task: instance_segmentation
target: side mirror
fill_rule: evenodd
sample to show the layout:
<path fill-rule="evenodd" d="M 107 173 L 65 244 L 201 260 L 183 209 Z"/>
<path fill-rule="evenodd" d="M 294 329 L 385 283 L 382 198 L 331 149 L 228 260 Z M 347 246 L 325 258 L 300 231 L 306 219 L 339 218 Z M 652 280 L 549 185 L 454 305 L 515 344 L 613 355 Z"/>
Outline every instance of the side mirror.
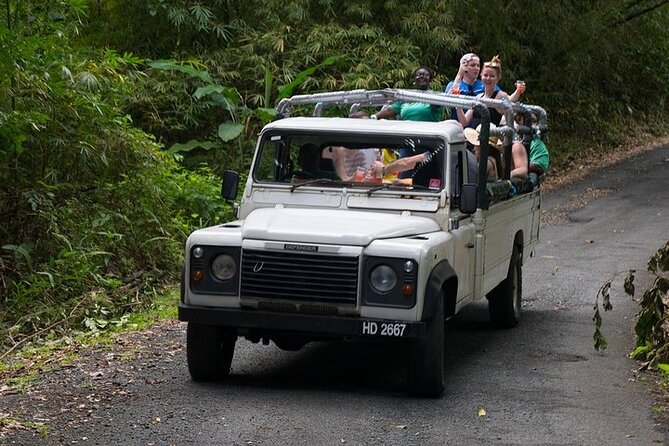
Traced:
<path fill-rule="evenodd" d="M 234 171 L 226 171 L 223 173 L 221 195 L 224 199 L 229 200 L 234 200 L 237 196 L 239 181 L 239 174 Z"/>
<path fill-rule="evenodd" d="M 472 214 L 477 210 L 478 187 L 476 184 L 463 184 L 461 189 L 460 198 L 459 209 L 462 213 L 467 214 Z"/>

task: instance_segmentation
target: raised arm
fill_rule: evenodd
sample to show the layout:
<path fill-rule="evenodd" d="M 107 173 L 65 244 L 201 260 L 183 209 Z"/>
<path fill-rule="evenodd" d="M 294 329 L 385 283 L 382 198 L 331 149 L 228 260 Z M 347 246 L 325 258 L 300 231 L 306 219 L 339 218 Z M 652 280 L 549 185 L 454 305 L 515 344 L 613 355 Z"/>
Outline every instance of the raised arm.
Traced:
<path fill-rule="evenodd" d="M 402 172 L 413 169 L 417 164 L 426 161 L 427 159 L 428 152 L 423 153 L 398 159 L 384 166 L 382 162 L 375 162 L 374 167 L 377 173 L 377 176 L 381 177 L 389 173 L 395 173 Z"/>
<path fill-rule="evenodd" d="M 397 113 L 394 108 L 390 107 L 385 107 L 387 108 L 384 108 L 378 112 L 370 116 L 371 119 L 387 119 L 395 117 Z"/>
<path fill-rule="evenodd" d="M 473 117 L 473 113 L 474 113 L 473 109 L 468 109 L 466 113 L 460 108 L 456 108 L 456 111 L 459 123 L 464 127 L 466 127 L 471 121 Z"/>
<path fill-rule="evenodd" d="M 513 102 L 515 102 L 519 101 L 520 97 L 525 91 L 526 87 L 524 81 L 517 81 L 515 85 L 516 87 L 515 91 L 509 96 L 509 100 Z"/>
<path fill-rule="evenodd" d="M 528 172 L 528 161 L 527 152 L 522 142 L 516 140 L 512 147 L 512 151 L 513 169 L 510 173 L 510 177 L 523 178 L 527 178 Z"/>

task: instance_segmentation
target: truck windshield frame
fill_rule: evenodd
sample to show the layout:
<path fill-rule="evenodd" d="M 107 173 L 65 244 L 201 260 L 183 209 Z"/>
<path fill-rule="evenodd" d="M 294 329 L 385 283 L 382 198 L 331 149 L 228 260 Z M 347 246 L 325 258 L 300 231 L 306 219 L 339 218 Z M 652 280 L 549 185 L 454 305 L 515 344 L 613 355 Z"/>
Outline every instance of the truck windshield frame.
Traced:
<path fill-rule="evenodd" d="M 447 142 L 440 136 L 422 136 L 357 133 L 287 130 L 281 129 L 266 132 L 261 135 L 252 174 L 253 181 L 260 184 L 290 185 L 293 191 L 296 184 L 306 183 L 329 188 L 369 188 L 384 184 L 391 190 L 398 188 L 404 191 L 416 191 L 440 194 L 446 185 L 447 162 L 445 157 Z M 390 162 L 383 157 L 390 152 L 403 159 L 422 154 L 411 168 L 402 167 L 394 172 L 382 172 L 377 166 L 381 165 L 389 166 Z"/>

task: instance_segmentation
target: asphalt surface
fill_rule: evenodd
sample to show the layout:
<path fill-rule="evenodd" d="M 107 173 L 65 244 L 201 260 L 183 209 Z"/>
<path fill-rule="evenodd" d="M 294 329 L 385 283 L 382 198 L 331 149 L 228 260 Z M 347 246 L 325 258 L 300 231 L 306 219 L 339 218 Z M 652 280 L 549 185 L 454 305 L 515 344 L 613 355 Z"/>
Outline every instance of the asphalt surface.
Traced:
<path fill-rule="evenodd" d="M 523 321 L 513 330 L 497 330 L 489 327 L 486 302 L 469 307 L 447 323 L 446 392 L 441 399 L 413 399 L 404 392 L 404 349 L 380 343 L 313 343 L 298 352 L 284 352 L 274 347 L 238 341 L 230 381 L 220 384 L 194 384 L 188 377 L 185 356 L 185 326 L 177 322 L 163 323 L 149 331 L 124 337 L 116 346 L 87 352 L 82 360 L 65 369 L 44 375 L 30 393 L 0 395 L 0 411 L 16 419 L 33 420 L 49 427 L 43 439 L 35 429 L 7 429 L 0 444 L 205 445 L 658 445 L 669 440 L 667 426 L 653 414 L 652 376 L 635 372 L 639 365 L 627 356 L 634 346 L 633 323 L 639 305 L 623 294 L 620 279 L 612 290 L 613 311 L 605 314 L 603 330 L 610 346 L 605 352 L 596 352 L 593 347 L 593 303 L 599 287 L 616 273 L 630 269 L 644 270 L 648 258 L 669 239 L 668 196 L 669 145 L 637 156 L 545 196 L 542 207 L 550 224 L 542 229 L 540 242 L 532 258 L 526 255 L 523 271 Z"/>

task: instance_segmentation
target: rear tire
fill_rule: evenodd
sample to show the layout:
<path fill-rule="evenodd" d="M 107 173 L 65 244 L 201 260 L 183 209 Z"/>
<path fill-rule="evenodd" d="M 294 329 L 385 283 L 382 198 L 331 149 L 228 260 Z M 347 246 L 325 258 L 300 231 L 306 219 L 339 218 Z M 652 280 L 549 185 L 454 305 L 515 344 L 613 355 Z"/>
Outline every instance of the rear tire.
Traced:
<path fill-rule="evenodd" d="M 444 388 L 444 334 L 445 330 L 444 297 L 442 292 L 438 297 L 437 307 L 434 313 L 426 322 L 426 337 L 422 339 L 414 339 L 409 341 L 408 364 L 408 382 L 409 392 L 415 396 L 436 398 L 442 395 Z"/>
<path fill-rule="evenodd" d="M 225 379 L 229 374 L 237 336 L 233 331 L 225 327 L 206 325 L 192 322 L 188 322 L 187 329 L 187 360 L 189 372 L 193 381 L 217 381 Z"/>
<path fill-rule="evenodd" d="M 519 323 L 521 316 L 522 286 L 522 255 L 518 247 L 514 246 L 506 279 L 491 291 L 488 297 L 489 303 L 489 313 L 491 321 L 495 326 L 502 328 L 513 328 Z"/>

